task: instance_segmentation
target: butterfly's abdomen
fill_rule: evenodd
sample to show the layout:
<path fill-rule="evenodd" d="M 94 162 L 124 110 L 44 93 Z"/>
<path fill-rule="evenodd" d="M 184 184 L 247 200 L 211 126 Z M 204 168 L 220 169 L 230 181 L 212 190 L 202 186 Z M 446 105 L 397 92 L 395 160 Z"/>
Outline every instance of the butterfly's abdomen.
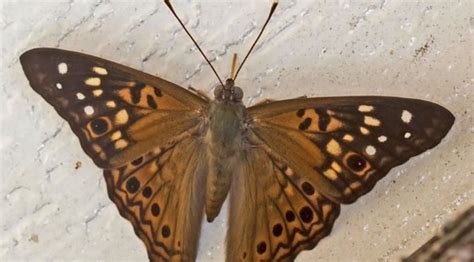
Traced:
<path fill-rule="evenodd" d="M 209 165 L 209 173 L 207 177 L 206 198 L 206 213 L 207 219 L 210 223 L 218 215 L 229 191 L 232 176 L 238 169 L 241 165 L 241 135 L 243 127 L 245 107 L 241 104 L 212 101 L 209 111 L 209 128 L 206 137 L 208 148 L 207 152 Z"/>

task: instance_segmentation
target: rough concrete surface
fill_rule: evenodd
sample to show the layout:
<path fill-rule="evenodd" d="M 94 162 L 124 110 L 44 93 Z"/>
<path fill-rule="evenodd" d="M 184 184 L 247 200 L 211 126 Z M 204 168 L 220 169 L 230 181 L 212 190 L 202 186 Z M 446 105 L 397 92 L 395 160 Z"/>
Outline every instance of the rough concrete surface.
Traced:
<path fill-rule="evenodd" d="M 459 0 L 287 1 L 281 0 L 277 10 L 255 51 L 249 59 L 238 80 L 245 93 L 245 103 L 249 105 L 265 98 L 280 99 L 302 96 L 387 95 L 425 99 L 446 106 L 457 118 L 452 129 L 440 145 L 394 169 L 368 194 L 349 206 L 344 206 L 330 236 L 322 240 L 315 249 L 300 253 L 297 261 L 396 261 L 412 252 L 431 237 L 442 224 L 474 203 L 473 110 L 473 37 L 474 27 L 473 0 Z M 108 198 L 102 173 L 83 152 L 69 127 L 44 100 L 29 87 L 18 60 L 21 53 L 35 47 L 54 47 L 78 51 L 103 57 L 157 75 L 185 87 L 191 85 L 210 94 L 217 79 L 161 1 L 116 1 L 110 0 L 88 1 L 2 1 L 0 22 L 2 55 L 0 98 L 1 151 L 0 202 L 0 261 L 146 261 L 145 247 Z M 269 1 L 176 1 L 175 8 L 223 77 L 228 73 L 232 53 L 244 54 L 260 29 L 270 6 Z M 222 261 L 224 257 L 224 229 L 226 225 L 226 209 L 215 222 L 204 225 L 198 261 Z"/>

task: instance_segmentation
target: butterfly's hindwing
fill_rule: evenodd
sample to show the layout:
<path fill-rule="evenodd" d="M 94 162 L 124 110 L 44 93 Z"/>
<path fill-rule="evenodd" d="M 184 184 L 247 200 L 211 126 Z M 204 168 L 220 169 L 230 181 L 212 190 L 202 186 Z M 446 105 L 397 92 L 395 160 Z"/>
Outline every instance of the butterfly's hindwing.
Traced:
<path fill-rule="evenodd" d="M 105 168 L 115 167 L 125 163 L 150 150 L 155 146 L 159 146 L 186 131 L 191 130 L 200 123 L 200 111 L 207 104 L 204 100 L 182 88 L 166 81 L 124 66 L 99 58 L 63 50 L 42 48 L 28 51 L 21 56 L 20 60 L 26 75 L 33 89 L 52 105 L 61 116 L 68 121 L 75 134 L 79 137 L 82 147 L 98 166 Z"/>
<path fill-rule="evenodd" d="M 301 250 L 313 248 L 321 239 L 329 234 L 340 210 L 339 205 L 330 200 L 319 192 L 306 181 L 304 177 L 294 171 L 285 164 L 274 158 L 264 149 L 265 145 L 254 145 L 245 151 L 245 167 L 242 175 L 234 177 L 231 190 L 230 199 L 229 229 L 227 239 L 227 261 L 284 261 L 293 259 Z"/>
<path fill-rule="evenodd" d="M 131 222 L 137 234 L 146 245 L 150 261 L 192 261 L 196 256 L 200 229 L 203 216 L 205 177 L 207 170 L 205 158 L 202 154 L 202 140 L 187 138 L 173 145 L 150 152 L 119 168 L 105 171 L 104 176 L 106 180 L 109 196 L 117 206 L 121 215 Z"/>
<path fill-rule="evenodd" d="M 335 97 L 333 98 L 321 98 L 290 100 L 256 106 L 249 109 L 254 125 L 253 129 L 258 137 L 262 140 L 278 155 L 288 161 L 293 168 L 303 174 L 306 178 L 311 179 L 318 190 L 334 201 L 341 203 L 350 203 L 369 191 L 390 169 L 405 162 L 411 157 L 437 145 L 446 134 L 454 122 L 454 117 L 449 111 L 438 105 L 421 100 L 387 97 Z"/>

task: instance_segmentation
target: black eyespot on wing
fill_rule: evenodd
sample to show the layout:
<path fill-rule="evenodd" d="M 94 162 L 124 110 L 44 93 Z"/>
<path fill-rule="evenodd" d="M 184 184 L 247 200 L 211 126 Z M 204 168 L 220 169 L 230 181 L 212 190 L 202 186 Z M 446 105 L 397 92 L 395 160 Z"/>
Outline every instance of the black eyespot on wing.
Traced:
<path fill-rule="evenodd" d="M 140 186 L 140 182 L 135 177 L 131 177 L 127 182 L 126 184 L 126 188 L 128 192 L 132 194 L 137 192 Z"/>
<path fill-rule="evenodd" d="M 313 195 L 315 193 L 315 189 L 314 188 L 311 184 L 307 182 L 303 182 L 301 186 L 303 191 L 308 195 Z"/>
<path fill-rule="evenodd" d="M 299 212 L 300 217 L 303 222 L 308 223 L 312 221 L 314 216 L 313 213 L 313 211 L 308 206 L 304 206 L 306 207 L 301 208 Z"/>
<path fill-rule="evenodd" d="M 291 222 L 295 220 L 295 216 L 293 212 L 291 211 L 287 211 L 285 214 L 285 219 L 289 222 Z"/>
<path fill-rule="evenodd" d="M 267 247 L 266 243 L 262 241 L 263 242 L 260 242 L 257 246 L 257 252 L 260 254 L 266 253 L 265 252 L 267 248 Z"/>
<path fill-rule="evenodd" d="M 279 224 L 275 224 L 272 229 L 272 232 L 275 237 L 277 237 L 281 235 L 283 230 L 283 229 L 282 225 L 278 223 Z"/>
<path fill-rule="evenodd" d="M 151 207 L 151 211 L 153 216 L 157 217 L 160 213 L 160 208 L 158 204 L 154 203 Z"/>
<path fill-rule="evenodd" d="M 358 155 L 354 154 L 353 154 L 349 156 L 346 161 L 346 165 L 351 169 L 355 171 L 360 171 L 364 169 L 365 168 L 367 164 L 366 160 L 362 157 Z"/>
<path fill-rule="evenodd" d="M 109 130 L 109 125 L 107 121 L 101 118 L 99 118 L 92 121 L 91 120 L 90 126 L 93 132 L 97 135 L 99 135 L 104 133 Z"/>
<path fill-rule="evenodd" d="M 166 238 L 170 236 L 171 232 L 171 231 L 168 225 L 164 225 L 162 228 L 161 233 L 164 238 Z"/>
<path fill-rule="evenodd" d="M 149 198 L 152 194 L 152 190 L 148 185 L 147 188 L 146 186 L 142 192 L 142 194 L 145 198 Z"/>

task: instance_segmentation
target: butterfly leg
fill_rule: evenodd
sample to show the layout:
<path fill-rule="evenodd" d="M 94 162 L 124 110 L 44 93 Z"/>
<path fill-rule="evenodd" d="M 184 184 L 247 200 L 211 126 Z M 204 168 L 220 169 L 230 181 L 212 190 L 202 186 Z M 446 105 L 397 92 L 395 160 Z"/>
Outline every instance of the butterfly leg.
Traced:
<path fill-rule="evenodd" d="M 188 89 L 192 91 L 194 93 L 207 101 L 207 102 L 211 101 L 211 98 L 204 93 L 203 91 L 199 90 L 196 89 L 191 86 L 189 86 Z"/>

